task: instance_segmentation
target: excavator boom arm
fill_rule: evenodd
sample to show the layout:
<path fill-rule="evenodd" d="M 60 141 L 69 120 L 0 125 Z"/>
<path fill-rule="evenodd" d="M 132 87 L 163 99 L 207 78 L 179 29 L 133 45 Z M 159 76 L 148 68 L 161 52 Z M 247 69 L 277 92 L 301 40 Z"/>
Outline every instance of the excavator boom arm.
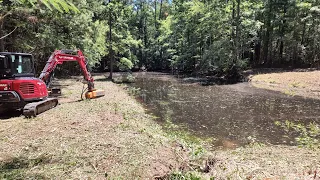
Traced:
<path fill-rule="evenodd" d="M 52 80 L 54 71 L 57 65 L 67 61 L 77 61 L 79 64 L 83 74 L 84 78 L 87 82 L 88 86 L 88 91 L 93 91 L 94 89 L 94 80 L 87 68 L 86 60 L 84 55 L 83 54 L 80 50 L 75 51 L 71 50 L 56 50 L 50 57 L 46 65 L 41 73 L 39 77 L 39 79 L 43 80 L 46 84 L 48 88 L 49 87 Z"/>

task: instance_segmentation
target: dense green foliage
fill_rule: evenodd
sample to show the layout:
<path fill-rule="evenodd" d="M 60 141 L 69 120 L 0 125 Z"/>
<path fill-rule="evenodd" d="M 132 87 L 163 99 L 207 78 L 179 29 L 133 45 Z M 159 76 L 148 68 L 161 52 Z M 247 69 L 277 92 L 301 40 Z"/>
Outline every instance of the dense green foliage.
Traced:
<path fill-rule="evenodd" d="M 150 70 L 170 70 L 187 72 L 199 74 L 231 74 L 240 69 L 251 67 L 318 67 L 320 55 L 318 49 L 320 45 L 319 19 L 320 11 L 320 2 L 312 0 L 305 1 L 287 0 L 250 0 L 246 1 L 236 0 L 231 1 L 209 0 L 156 0 L 152 1 L 140 0 L 133 1 L 113 0 L 2 0 L 0 10 L 0 44 L 0 51 L 9 51 L 32 52 L 38 60 L 40 67 L 54 49 L 82 49 L 88 57 L 91 66 L 98 66 L 102 70 L 113 70 L 113 64 L 120 70 L 136 69 L 144 67 Z"/>

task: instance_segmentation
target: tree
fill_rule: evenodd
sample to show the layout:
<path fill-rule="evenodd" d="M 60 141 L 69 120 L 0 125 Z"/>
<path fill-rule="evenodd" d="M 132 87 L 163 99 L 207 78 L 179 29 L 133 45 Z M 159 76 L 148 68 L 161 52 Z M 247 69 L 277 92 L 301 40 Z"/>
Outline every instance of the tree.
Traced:
<path fill-rule="evenodd" d="M 102 68 L 110 70 L 110 79 L 114 69 L 123 71 L 144 66 L 149 70 L 170 70 L 197 75 L 214 75 L 226 78 L 238 78 L 236 74 L 245 68 L 264 67 L 312 67 L 320 65 L 320 54 L 318 50 L 320 46 L 319 18 L 320 12 L 320 2 L 313 0 L 306 1 L 284 0 L 250 0 L 246 1 L 236 0 L 221 1 L 217 0 L 192 0 L 188 1 L 180 0 L 155 0 L 151 1 L 143 0 L 130 1 L 116 0 L 103 1 L 85 0 L 76 0 L 73 5 L 70 0 L 2 0 L 0 10 L 0 38 L 0 50 L 34 52 L 41 65 L 52 51 L 57 48 L 81 48 L 89 58 L 89 66 L 95 66 L 101 63 Z"/>
<path fill-rule="evenodd" d="M 16 25 L 11 31 L 6 34 L 5 33 L 3 29 L 4 25 L 4 22 L 6 17 L 16 13 L 17 14 L 21 13 L 21 11 L 25 13 L 22 15 L 29 14 L 28 12 L 40 7 L 43 3 L 48 9 L 52 10 L 53 8 L 61 12 L 67 12 L 71 11 L 75 12 L 79 12 L 79 10 L 75 7 L 73 3 L 65 1 L 66 0 L 39 0 L 41 1 L 33 0 L 0 0 L 0 4 L 3 4 L 0 8 L 1 13 L 0 14 L 0 51 L 4 51 L 5 47 L 4 46 L 4 41 L 3 39 L 7 37 L 13 33 L 19 26 Z M 34 16 L 27 16 L 27 20 L 31 21 L 35 21 L 36 20 Z M 28 7 L 31 3 L 32 7 L 32 8 Z"/>
<path fill-rule="evenodd" d="M 131 35 L 129 24 L 130 20 L 128 17 L 132 16 L 133 12 L 131 6 L 122 1 L 116 0 L 112 0 L 114 1 L 109 0 L 108 4 L 103 12 L 103 17 L 108 20 L 108 28 L 106 45 L 108 50 L 107 54 L 109 58 L 110 63 L 109 64 L 109 69 L 110 71 L 109 78 L 112 79 L 113 69 L 114 64 L 121 70 L 127 70 L 132 68 L 137 61 L 136 55 L 134 51 L 141 43 L 141 41 L 136 40 L 134 36 Z"/>

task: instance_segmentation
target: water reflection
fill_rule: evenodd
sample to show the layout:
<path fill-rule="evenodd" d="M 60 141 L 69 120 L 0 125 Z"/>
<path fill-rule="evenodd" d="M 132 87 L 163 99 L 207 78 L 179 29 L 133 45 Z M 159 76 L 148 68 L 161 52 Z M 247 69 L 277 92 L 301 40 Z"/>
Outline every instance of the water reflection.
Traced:
<path fill-rule="evenodd" d="M 260 142 L 275 144 L 290 144 L 290 139 L 284 137 L 284 131 L 274 125 L 274 121 L 278 120 L 283 121 L 287 120 L 307 122 L 314 121 L 319 123 L 320 107 L 320 101 L 298 97 L 289 97 L 283 94 L 255 88 L 245 83 L 233 85 L 213 86 L 202 86 L 195 84 L 182 83 L 178 80 L 170 76 L 161 74 L 159 75 L 145 73 L 137 75 L 137 82 L 132 85 L 141 89 L 140 96 L 142 99 L 155 115 L 159 116 L 162 121 L 171 120 L 175 125 L 184 126 L 197 135 L 208 137 L 213 137 L 219 140 L 227 139 L 241 144 L 245 144 L 253 138 Z"/>

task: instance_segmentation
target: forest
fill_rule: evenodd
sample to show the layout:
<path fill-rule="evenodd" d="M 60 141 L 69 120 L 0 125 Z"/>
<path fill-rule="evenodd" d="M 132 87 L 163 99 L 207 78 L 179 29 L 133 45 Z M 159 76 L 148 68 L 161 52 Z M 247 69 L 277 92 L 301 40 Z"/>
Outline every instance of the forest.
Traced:
<path fill-rule="evenodd" d="M 89 60 L 88 65 L 98 71 L 109 71 L 113 69 L 123 71 L 145 68 L 149 71 L 175 71 L 194 74 L 227 74 L 234 70 L 241 70 L 251 68 L 295 68 L 318 67 L 320 55 L 319 47 L 320 43 L 320 2 L 316 0 L 220 0 L 38 0 L 0 0 L 0 51 L 21 52 L 33 53 L 37 66 L 40 70 L 52 52 L 56 49 L 82 49 Z"/>
<path fill-rule="evenodd" d="M 20 0 L 0 0 L 0 179 L 209 179 L 315 179 L 320 179 L 320 72 L 320 0 L 314 0 Z M 86 65 L 81 52 L 77 58 L 64 55 L 75 51 L 62 51 L 56 56 L 51 56 L 54 50 L 80 50 L 86 55 Z M 33 54 L 36 75 L 31 56 L 4 52 L 20 52 Z M 79 66 L 77 62 L 67 62 L 62 65 L 59 60 L 80 62 L 84 77 Z M 57 78 L 52 82 L 53 69 Z M 46 65 L 50 55 L 52 62 Z"/>

